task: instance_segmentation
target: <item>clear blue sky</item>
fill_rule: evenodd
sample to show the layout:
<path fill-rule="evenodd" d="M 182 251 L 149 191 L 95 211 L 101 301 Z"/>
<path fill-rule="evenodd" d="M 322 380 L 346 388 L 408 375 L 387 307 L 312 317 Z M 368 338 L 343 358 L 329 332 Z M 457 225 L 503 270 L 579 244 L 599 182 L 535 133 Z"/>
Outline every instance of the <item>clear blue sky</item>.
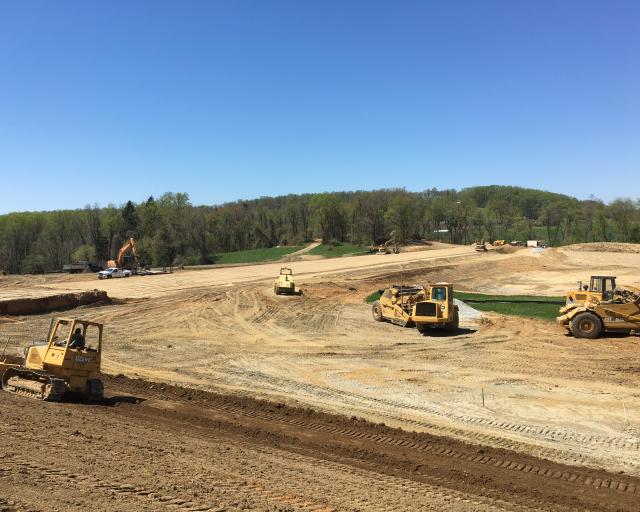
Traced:
<path fill-rule="evenodd" d="M 81 207 L 88 203 L 139 201 L 166 191 L 187 191 L 194 204 L 212 204 L 242 198 L 291 193 L 393 187 L 421 190 L 428 188 L 456 188 L 484 184 L 509 184 L 540 188 L 587 198 L 591 193 L 608 201 L 618 196 L 640 198 L 640 2 L 632 0 L 494 1 L 265 1 L 28 1 L 0 2 L 0 212 Z"/>

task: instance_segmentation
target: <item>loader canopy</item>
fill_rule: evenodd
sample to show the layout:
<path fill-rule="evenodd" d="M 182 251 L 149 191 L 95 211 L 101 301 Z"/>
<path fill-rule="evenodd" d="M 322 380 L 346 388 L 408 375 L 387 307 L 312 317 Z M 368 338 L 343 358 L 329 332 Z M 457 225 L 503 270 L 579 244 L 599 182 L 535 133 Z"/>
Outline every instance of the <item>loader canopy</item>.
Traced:
<path fill-rule="evenodd" d="M 590 280 L 590 286 L 589 291 L 597 293 L 602 293 L 602 298 L 604 301 L 613 299 L 613 295 L 616 285 L 616 280 L 615 276 L 592 276 Z"/>

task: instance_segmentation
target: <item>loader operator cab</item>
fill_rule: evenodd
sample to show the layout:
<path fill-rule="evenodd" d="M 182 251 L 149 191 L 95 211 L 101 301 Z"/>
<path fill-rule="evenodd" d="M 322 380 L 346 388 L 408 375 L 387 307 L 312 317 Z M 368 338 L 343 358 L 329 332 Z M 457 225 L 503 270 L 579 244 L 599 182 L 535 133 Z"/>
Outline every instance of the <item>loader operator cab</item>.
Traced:
<path fill-rule="evenodd" d="M 447 288 L 443 286 L 436 286 L 432 288 L 431 293 L 431 298 L 432 300 L 441 301 L 446 301 L 447 299 Z"/>
<path fill-rule="evenodd" d="M 590 280 L 588 285 L 583 285 L 582 281 L 578 281 L 578 285 L 576 290 L 569 291 L 566 295 L 566 305 L 583 304 L 587 302 L 609 302 L 613 301 L 616 288 L 616 276 L 591 276 Z"/>
<path fill-rule="evenodd" d="M 592 276 L 590 280 L 589 292 L 596 294 L 601 294 L 602 301 L 609 301 L 613 299 L 614 292 L 616 285 L 616 278 L 613 276 Z"/>
<path fill-rule="evenodd" d="M 51 340 L 51 345 L 55 347 L 72 349 L 76 351 L 91 352 L 99 352 L 101 343 L 101 326 L 92 323 L 79 320 L 63 319 L 59 319 L 50 326 L 49 340 Z"/>

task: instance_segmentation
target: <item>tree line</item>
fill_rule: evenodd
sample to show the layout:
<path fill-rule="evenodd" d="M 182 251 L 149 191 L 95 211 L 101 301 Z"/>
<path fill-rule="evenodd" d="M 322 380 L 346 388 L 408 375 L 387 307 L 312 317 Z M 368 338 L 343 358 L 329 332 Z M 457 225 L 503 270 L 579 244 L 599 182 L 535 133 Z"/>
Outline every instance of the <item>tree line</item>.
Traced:
<path fill-rule="evenodd" d="M 544 238 L 552 246 L 571 243 L 605 241 L 640 242 L 640 202 L 629 199 L 618 199 L 608 204 L 597 199 L 581 200 L 564 195 L 532 189 L 500 186 L 487 186 L 455 190 L 431 190 L 416 192 L 397 189 L 293 195 L 261 198 L 212 206 L 192 206 L 187 193 L 167 193 L 140 203 L 128 202 L 119 206 L 88 205 L 82 209 L 45 212 L 20 212 L 0 216 L 0 269 L 11 274 L 60 270 L 64 264 L 76 261 L 89 261 L 101 264 L 114 257 L 125 240 L 132 236 L 138 241 L 140 264 L 151 266 L 214 263 L 218 253 L 249 249 L 298 244 L 317 238 L 329 243 L 378 244 L 394 236 L 401 242 L 416 240 L 439 240 L 465 245 L 479 239 L 521 239 Z"/>

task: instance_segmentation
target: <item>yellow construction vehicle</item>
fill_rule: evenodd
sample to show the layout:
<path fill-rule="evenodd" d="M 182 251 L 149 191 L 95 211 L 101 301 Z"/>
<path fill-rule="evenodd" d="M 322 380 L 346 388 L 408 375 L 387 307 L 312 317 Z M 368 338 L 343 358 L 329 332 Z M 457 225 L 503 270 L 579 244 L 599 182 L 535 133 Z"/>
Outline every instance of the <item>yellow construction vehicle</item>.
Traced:
<path fill-rule="evenodd" d="M 137 257 L 137 244 L 134 238 L 130 238 L 119 250 L 116 259 L 107 261 L 107 268 L 124 268 L 128 255 L 131 254 L 135 257 Z"/>
<path fill-rule="evenodd" d="M 566 305 L 560 309 L 561 316 L 557 317 L 557 322 L 568 329 L 571 334 L 576 337 L 593 339 L 598 337 L 602 331 L 615 332 L 625 332 L 640 331 L 640 288 L 625 286 L 616 286 L 616 276 L 592 276 L 589 285 L 582 286 L 582 282 L 578 282 L 577 289 L 566 293 Z"/>
<path fill-rule="evenodd" d="M 374 252 L 379 255 L 390 254 L 399 254 L 400 250 L 398 241 L 396 236 L 395 231 L 392 231 L 388 240 L 381 244 L 376 246 L 375 245 L 369 246 L 369 252 Z"/>
<path fill-rule="evenodd" d="M 438 327 L 456 331 L 459 326 L 459 317 L 458 306 L 453 303 L 453 285 L 446 283 L 439 283 L 426 286 L 418 285 L 394 285 L 384 290 L 380 290 L 381 294 L 380 299 L 372 305 L 372 314 L 375 321 L 388 321 L 397 325 L 407 327 L 414 326 L 422 333 L 431 328 Z"/>
<path fill-rule="evenodd" d="M 495 247 L 500 247 L 505 245 L 506 243 L 506 241 L 504 240 L 495 240 L 492 245 Z"/>
<path fill-rule="evenodd" d="M 395 237 L 389 240 L 388 240 L 382 244 L 378 247 L 378 254 L 399 254 L 400 250 L 399 249 L 399 245 Z"/>
<path fill-rule="evenodd" d="M 300 292 L 296 290 L 295 284 L 292 279 L 292 269 L 283 266 L 280 270 L 280 275 L 275 281 L 273 287 L 275 295 L 286 294 L 300 294 Z"/>
<path fill-rule="evenodd" d="M 487 251 L 487 248 L 484 240 L 480 240 L 475 242 L 475 251 L 479 252 L 483 252 Z"/>
<path fill-rule="evenodd" d="M 91 401 L 103 401 L 103 385 L 99 377 L 101 358 L 103 324 L 79 319 L 59 318 L 51 322 L 46 342 L 30 346 L 26 349 L 24 364 L 0 360 L 0 382 L 3 390 L 47 401 L 60 401 L 66 393 L 76 393 Z"/>

